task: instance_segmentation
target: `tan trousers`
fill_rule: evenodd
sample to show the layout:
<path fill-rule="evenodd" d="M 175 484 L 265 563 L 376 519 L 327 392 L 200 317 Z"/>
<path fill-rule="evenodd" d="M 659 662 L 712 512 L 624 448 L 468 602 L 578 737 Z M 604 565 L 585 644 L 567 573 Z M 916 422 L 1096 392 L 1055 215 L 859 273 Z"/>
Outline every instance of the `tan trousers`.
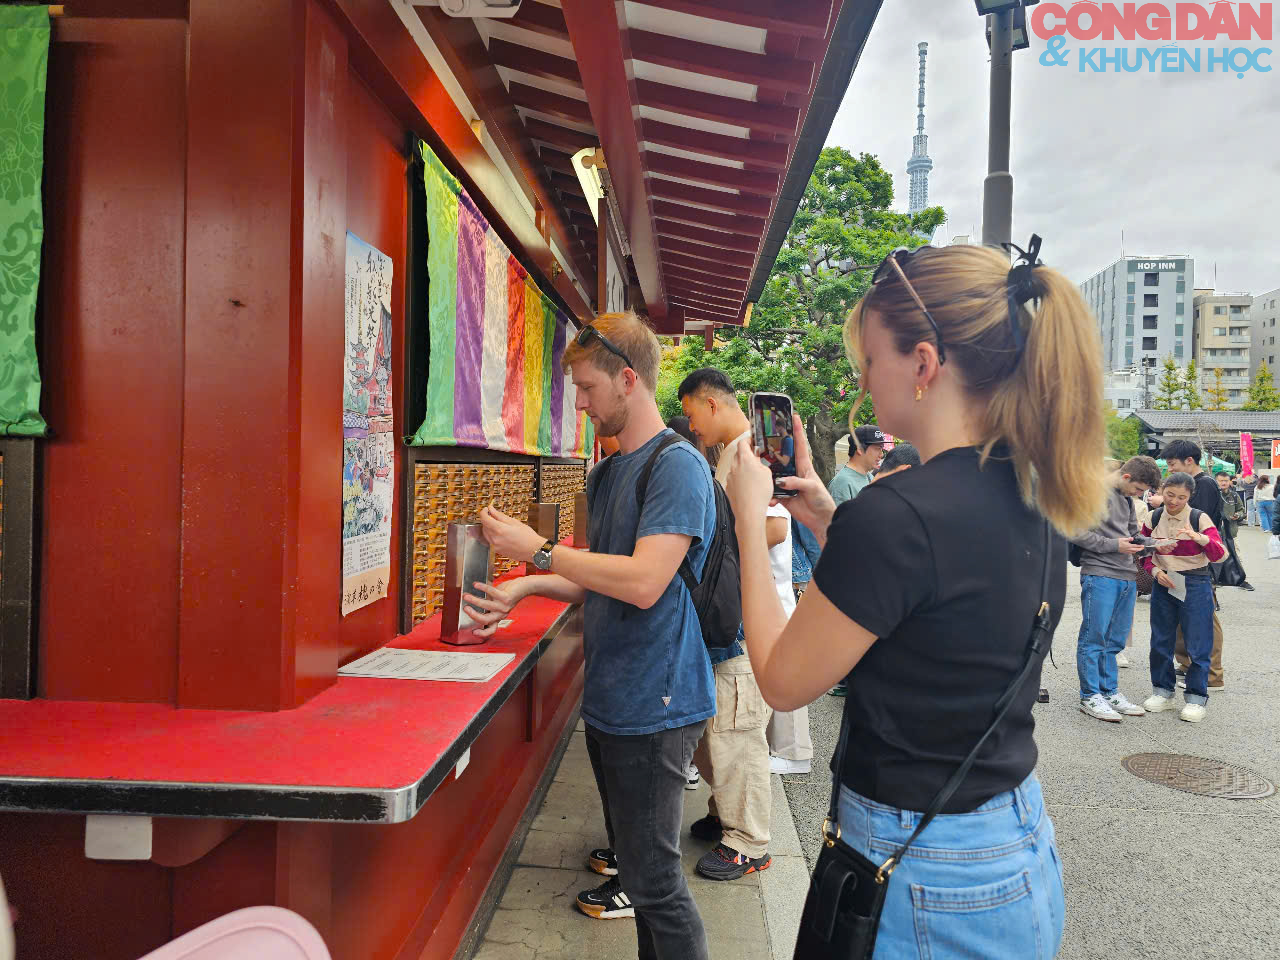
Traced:
<path fill-rule="evenodd" d="M 1224 686 L 1224 673 L 1222 663 L 1223 633 L 1216 608 L 1213 614 L 1213 643 L 1208 684 L 1209 689 Z M 1179 666 L 1184 670 L 1188 669 L 1190 662 L 1180 626 L 1176 632 L 1175 659 Z"/>
<path fill-rule="evenodd" d="M 715 665 L 717 711 L 695 751 L 694 763 L 712 791 L 708 812 L 720 818 L 723 828 L 723 843 L 748 857 L 758 858 L 767 851 L 770 838 L 771 793 L 769 751 L 766 729 L 772 711 L 764 701 L 751 670 L 749 658 L 743 655 Z"/>

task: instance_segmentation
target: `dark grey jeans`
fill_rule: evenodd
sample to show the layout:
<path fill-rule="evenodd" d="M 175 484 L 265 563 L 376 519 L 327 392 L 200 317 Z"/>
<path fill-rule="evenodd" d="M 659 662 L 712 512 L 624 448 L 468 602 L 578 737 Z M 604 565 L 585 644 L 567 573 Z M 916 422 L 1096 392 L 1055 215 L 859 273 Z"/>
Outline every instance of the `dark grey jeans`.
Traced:
<path fill-rule="evenodd" d="M 609 734 L 586 725 L 586 744 L 602 801 L 609 844 L 618 857 L 619 879 L 635 910 L 639 960 L 708 960 L 708 947 L 704 927 L 682 871 L 680 841 L 687 768 L 707 722 L 703 722 L 651 734 L 630 736 Z"/>

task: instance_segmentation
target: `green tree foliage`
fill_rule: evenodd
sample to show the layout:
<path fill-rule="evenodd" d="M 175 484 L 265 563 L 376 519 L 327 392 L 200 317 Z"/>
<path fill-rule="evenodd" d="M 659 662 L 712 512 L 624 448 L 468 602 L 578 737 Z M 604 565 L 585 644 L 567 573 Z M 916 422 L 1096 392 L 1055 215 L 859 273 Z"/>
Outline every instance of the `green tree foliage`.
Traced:
<path fill-rule="evenodd" d="M 855 269 L 855 265 L 876 265 L 894 248 L 919 246 L 946 217 L 939 206 L 914 215 L 892 212 L 892 177 L 871 154 L 854 155 L 840 146 L 823 149 L 769 278 L 746 328 L 721 328 L 716 334 L 726 341 L 710 354 L 700 338 L 687 338 L 671 366 L 672 375 L 712 364 L 724 370 L 738 387 L 742 399 L 752 391 L 784 392 L 792 397 L 797 412 L 803 418 L 818 473 L 827 481 L 834 472 L 833 444 L 847 429 L 851 405 L 857 393 L 857 375 L 846 358 L 841 329 L 851 307 L 869 286 L 871 269 Z M 873 411 L 869 401 L 857 412 L 856 423 L 871 422 Z M 663 414 L 672 406 L 664 400 Z"/>
<path fill-rule="evenodd" d="M 1183 404 L 1185 408 L 1192 411 L 1202 409 L 1203 403 L 1199 387 L 1199 371 L 1194 358 L 1192 358 L 1184 371 L 1184 391 Z"/>
<path fill-rule="evenodd" d="M 1136 416 L 1121 418 L 1109 403 L 1106 409 L 1106 429 L 1109 447 L 1113 458 L 1123 461 L 1139 454 L 1141 445 L 1141 424 Z"/>
<path fill-rule="evenodd" d="M 1263 362 L 1250 386 L 1248 402 L 1240 408 L 1247 411 L 1271 411 L 1280 410 L 1280 392 L 1276 389 L 1271 372 L 1267 364 Z"/>
<path fill-rule="evenodd" d="M 1206 394 L 1208 402 L 1205 409 L 1212 411 L 1223 411 L 1228 409 L 1229 393 L 1223 382 L 1223 368 L 1214 368 L 1214 384 L 1207 389 Z"/>
<path fill-rule="evenodd" d="M 1184 387 L 1182 373 L 1171 355 L 1167 355 L 1164 362 L 1163 372 L 1157 386 L 1157 391 L 1154 408 L 1160 410 L 1177 410 L 1182 408 L 1182 398 Z"/>

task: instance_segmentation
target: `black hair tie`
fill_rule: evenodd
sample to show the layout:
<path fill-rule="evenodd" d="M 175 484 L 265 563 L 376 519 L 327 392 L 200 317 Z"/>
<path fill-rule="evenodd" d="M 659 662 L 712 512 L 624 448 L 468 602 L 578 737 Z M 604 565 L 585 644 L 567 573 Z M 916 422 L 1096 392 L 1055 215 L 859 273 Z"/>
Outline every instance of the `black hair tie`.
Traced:
<path fill-rule="evenodd" d="M 1042 241 L 1040 235 L 1032 234 L 1026 251 L 1015 244 L 1007 242 L 1001 245 L 1010 253 L 1017 252 L 1019 256 L 1009 271 L 1006 282 L 1009 312 L 1009 322 L 1016 349 L 1020 355 L 1025 345 L 1026 335 L 1018 321 L 1018 310 L 1021 305 L 1034 299 L 1038 307 L 1039 297 L 1035 285 L 1033 268 L 1044 264 L 1038 259 Z"/>

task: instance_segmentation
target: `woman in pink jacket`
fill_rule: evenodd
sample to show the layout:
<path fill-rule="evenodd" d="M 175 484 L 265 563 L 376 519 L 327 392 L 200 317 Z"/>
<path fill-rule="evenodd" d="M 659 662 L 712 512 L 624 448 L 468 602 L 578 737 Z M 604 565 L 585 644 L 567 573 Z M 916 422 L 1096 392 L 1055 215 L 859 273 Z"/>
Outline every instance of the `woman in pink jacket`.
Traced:
<path fill-rule="evenodd" d="M 1153 693 L 1142 705 L 1149 713 L 1175 709 L 1175 674 L 1173 660 L 1177 628 L 1181 626 L 1191 663 L 1187 672 L 1185 702 L 1179 717 L 1187 722 L 1198 722 L 1204 718 L 1208 700 L 1207 685 L 1213 641 L 1214 594 L 1208 563 L 1219 561 L 1227 554 L 1219 533 L 1208 515 L 1187 505 L 1195 489 L 1195 481 L 1189 474 L 1172 472 L 1162 485 L 1163 506 L 1154 509 L 1141 528 L 1143 536 L 1164 540 L 1177 540 L 1144 559 L 1144 566 L 1155 577 L 1150 610 L 1152 632 L 1150 658 Z M 1186 593 L 1183 599 L 1173 596 L 1174 591 Z"/>

